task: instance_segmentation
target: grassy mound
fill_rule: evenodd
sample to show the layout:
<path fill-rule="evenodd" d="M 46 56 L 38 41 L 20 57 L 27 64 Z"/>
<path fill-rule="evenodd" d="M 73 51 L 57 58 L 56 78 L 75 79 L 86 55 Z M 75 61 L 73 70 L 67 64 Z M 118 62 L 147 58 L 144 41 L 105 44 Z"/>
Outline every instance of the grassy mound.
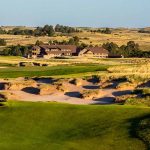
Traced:
<path fill-rule="evenodd" d="M 33 149 L 40 150 L 81 150 L 116 150 L 120 149 L 125 150 L 143 150 L 146 148 L 144 143 L 141 140 L 137 139 L 131 131 L 134 129 L 133 123 L 135 118 L 143 116 L 149 114 L 149 109 L 133 107 L 121 106 L 79 106 L 62 104 L 48 103 L 36 103 L 14 102 L 9 102 L 6 107 L 0 107 L 0 149 L 7 150 L 35 150 Z"/>

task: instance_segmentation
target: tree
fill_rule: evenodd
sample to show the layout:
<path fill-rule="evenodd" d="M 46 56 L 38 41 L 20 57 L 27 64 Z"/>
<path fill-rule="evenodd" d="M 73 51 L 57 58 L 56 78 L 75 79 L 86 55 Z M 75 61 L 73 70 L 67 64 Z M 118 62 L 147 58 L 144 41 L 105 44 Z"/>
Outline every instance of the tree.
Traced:
<path fill-rule="evenodd" d="M 72 27 L 60 25 L 58 23 L 55 27 L 55 31 L 58 32 L 65 33 L 69 33 L 80 32 L 78 30 Z"/>
<path fill-rule="evenodd" d="M 120 54 L 120 50 L 117 44 L 112 42 L 110 44 L 109 42 L 104 44 L 103 45 L 102 47 L 108 50 L 111 55 L 119 55 Z"/>
<path fill-rule="evenodd" d="M 29 54 L 30 51 L 28 46 L 22 46 L 20 49 L 20 50 L 22 54 L 22 56 L 26 56 L 25 57 Z"/>
<path fill-rule="evenodd" d="M 75 37 L 69 39 L 68 44 L 73 45 L 74 45 L 78 46 L 80 41 L 79 37 L 75 36 Z"/>
<path fill-rule="evenodd" d="M 6 48 L 2 51 L 0 51 L 0 55 L 9 56 L 11 54 L 10 50 L 11 52 L 10 48 Z"/>
<path fill-rule="evenodd" d="M 30 48 L 31 50 L 30 46 L 22 46 L 19 45 L 15 46 L 11 46 L 7 47 L 2 51 L 0 51 L 0 55 L 2 55 L 9 56 L 7 55 L 16 56 L 27 56 L 30 52 Z"/>
<path fill-rule="evenodd" d="M 94 32 L 99 32 L 105 34 L 111 34 L 113 32 L 109 29 L 111 28 L 105 28 L 107 29 L 104 29 L 100 30 L 102 29 L 96 30 L 92 31 Z"/>
<path fill-rule="evenodd" d="M 104 29 L 104 33 L 107 34 L 111 34 L 111 30 L 108 28 L 107 27 L 105 31 Z"/>
<path fill-rule="evenodd" d="M 6 46 L 6 44 L 7 44 L 5 39 L 0 39 L 0 46 Z"/>
<path fill-rule="evenodd" d="M 36 45 L 38 46 L 44 44 L 42 41 L 37 40 L 35 44 Z"/>
<path fill-rule="evenodd" d="M 37 36 L 44 36 L 49 35 L 47 36 L 52 36 L 56 33 L 55 32 L 53 28 L 53 26 L 49 25 L 51 26 L 47 25 L 46 25 L 42 28 L 43 27 L 37 27 L 34 31 L 34 35 Z"/>
<path fill-rule="evenodd" d="M 141 55 L 140 49 L 139 48 L 139 44 L 138 44 L 133 41 L 129 41 L 127 44 L 127 45 L 124 50 L 124 55 L 127 57 L 139 57 L 137 56 Z"/>
<path fill-rule="evenodd" d="M 87 47 L 88 47 L 88 45 L 84 43 L 82 43 L 79 45 L 79 49 L 81 49 L 81 50 Z"/>
<path fill-rule="evenodd" d="M 0 26 L 0 34 L 7 34 L 7 31 L 3 30 Z"/>
<path fill-rule="evenodd" d="M 53 36 L 55 32 L 53 28 L 53 26 L 45 25 L 43 28 L 43 32 L 49 36 Z"/>

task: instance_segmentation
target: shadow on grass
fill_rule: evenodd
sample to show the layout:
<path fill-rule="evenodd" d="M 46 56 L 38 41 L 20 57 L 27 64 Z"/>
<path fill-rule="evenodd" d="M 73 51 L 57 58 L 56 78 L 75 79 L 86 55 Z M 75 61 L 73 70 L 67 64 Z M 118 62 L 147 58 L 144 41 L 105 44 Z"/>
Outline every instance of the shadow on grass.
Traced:
<path fill-rule="evenodd" d="M 129 133 L 131 137 L 132 138 L 136 138 L 142 141 L 144 141 L 142 142 L 146 145 L 147 149 L 148 150 L 150 150 L 150 143 L 146 141 L 138 135 L 138 132 L 140 128 L 140 123 L 141 121 L 146 119 L 149 118 L 150 118 L 150 114 L 147 114 L 147 115 L 135 118 L 130 119 L 128 120 L 131 124 L 129 127 Z"/>

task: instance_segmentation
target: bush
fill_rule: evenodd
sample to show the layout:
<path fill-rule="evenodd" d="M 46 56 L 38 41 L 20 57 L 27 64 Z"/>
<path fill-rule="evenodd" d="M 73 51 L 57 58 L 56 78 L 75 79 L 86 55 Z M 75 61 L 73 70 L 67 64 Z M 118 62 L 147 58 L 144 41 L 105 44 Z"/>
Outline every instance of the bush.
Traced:
<path fill-rule="evenodd" d="M 134 105 L 147 106 L 149 107 L 150 105 L 150 97 L 146 97 L 144 98 L 129 98 L 125 101 L 125 105 Z"/>
<path fill-rule="evenodd" d="M 81 94 L 81 98 L 86 99 L 90 100 L 88 99 L 95 99 L 98 95 L 99 97 L 100 91 L 98 90 L 84 90 Z"/>
<path fill-rule="evenodd" d="M 115 102 L 118 103 L 125 103 L 127 99 L 128 100 L 130 98 L 135 98 L 137 96 L 135 95 L 121 95 L 123 96 L 118 96 L 115 98 Z"/>
<path fill-rule="evenodd" d="M 121 89 L 132 88 L 132 89 L 136 87 L 137 85 L 138 84 L 134 84 L 129 82 L 122 82 L 118 84 L 116 88 L 119 89 Z"/>

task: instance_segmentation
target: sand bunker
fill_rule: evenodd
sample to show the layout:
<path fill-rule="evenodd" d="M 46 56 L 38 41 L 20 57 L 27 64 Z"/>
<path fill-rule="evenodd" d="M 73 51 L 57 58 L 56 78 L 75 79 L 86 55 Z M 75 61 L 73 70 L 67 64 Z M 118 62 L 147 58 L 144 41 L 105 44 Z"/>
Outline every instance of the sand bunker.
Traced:
<path fill-rule="evenodd" d="M 120 84 L 116 82 L 110 83 L 112 82 L 109 82 L 101 84 L 99 78 L 95 77 L 90 77 L 92 78 L 84 79 L 80 78 L 74 79 L 62 79 L 42 78 L 26 79 L 22 78 L 18 78 L 15 80 L 11 80 L 7 81 L 1 80 L 0 83 L 0 88 L 1 92 L 5 92 L 7 97 L 7 99 L 12 100 L 24 101 L 39 102 L 59 102 L 73 104 L 111 104 L 116 103 L 114 102 L 118 100 L 119 102 L 119 95 L 120 97 L 124 95 L 130 94 L 132 90 L 130 86 L 128 87 L 124 85 L 123 91 L 121 88 L 115 88 Z M 105 87 L 103 90 L 103 86 Z M 118 99 L 116 100 L 117 97 L 118 97 Z"/>

